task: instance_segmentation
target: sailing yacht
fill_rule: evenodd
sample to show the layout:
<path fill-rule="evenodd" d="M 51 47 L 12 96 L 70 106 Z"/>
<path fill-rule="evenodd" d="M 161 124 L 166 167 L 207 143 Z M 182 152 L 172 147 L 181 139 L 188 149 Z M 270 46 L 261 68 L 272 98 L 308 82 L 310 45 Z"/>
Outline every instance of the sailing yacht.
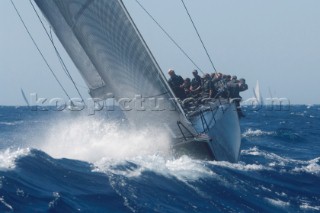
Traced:
<path fill-rule="evenodd" d="M 253 90 L 255 100 L 257 105 L 263 106 L 262 105 L 264 104 L 262 95 L 261 94 L 259 83 L 259 81 L 257 80 L 255 88 Z"/>
<path fill-rule="evenodd" d="M 129 14 L 122 0 L 34 0 L 50 24 L 62 44 L 82 76 L 88 87 L 90 96 L 102 100 L 110 98 L 110 94 L 120 103 L 125 99 L 130 106 L 122 106 L 125 115 L 129 123 L 135 128 L 152 128 L 165 131 L 170 134 L 174 152 L 178 155 L 185 154 L 199 158 L 211 160 L 220 160 L 232 162 L 238 162 L 241 142 L 239 121 L 235 104 L 226 100 L 209 101 L 187 111 L 183 108 L 180 101 L 176 99 L 161 69 Z"/>

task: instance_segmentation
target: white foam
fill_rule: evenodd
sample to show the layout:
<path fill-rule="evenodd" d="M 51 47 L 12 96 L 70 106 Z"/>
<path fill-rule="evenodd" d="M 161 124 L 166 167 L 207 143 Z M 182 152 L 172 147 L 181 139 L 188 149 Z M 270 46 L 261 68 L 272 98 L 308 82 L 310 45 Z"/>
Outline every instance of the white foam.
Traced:
<path fill-rule="evenodd" d="M 96 119 L 92 117 L 85 117 L 71 121 L 62 121 L 56 124 L 48 130 L 44 140 L 34 146 L 44 151 L 55 158 L 66 158 L 95 162 L 104 158 L 107 159 L 117 159 L 122 160 L 142 155 L 147 155 L 159 153 L 168 153 L 170 149 L 170 143 L 166 134 L 152 129 L 147 129 L 139 131 L 131 131 L 122 127 L 114 123 L 109 123 L 103 120 Z"/>
<path fill-rule="evenodd" d="M 254 137 L 266 135 L 272 135 L 276 134 L 274 132 L 270 132 L 264 131 L 257 129 L 258 130 L 253 130 L 250 128 L 246 130 L 242 135 L 242 137 Z"/>
<path fill-rule="evenodd" d="M 122 160 L 116 159 L 104 158 L 94 164 L 95 168 L 94 171 L 101 172 L 109 173 L 126 176 L 126 177 L 131 178 L 139 177 L 145 171 L 151 171 L 169 178 L 174 177 L 181 181 L 185 183 L 198 180 L 204 178 L 213 178 L 217 180 L 222 181 L 220 177 L 209 168 L 208 165 L 220 166 L 243 171 L 250 171 L 271 170 L 271 168 L 266 167 L 262 165 L 254 164 L 245 164 L 242 162 L 234 164 L 228 162 L 214 161 L 206 161 L 196 160 L 191 158 L 187 156 L 183 156 L 179 158 L 175 159 L 169 156 L 155 155 L 146 155 L 142 156 L 139 156 Z M 128 161 L 129 161 L 136 166 L 129 166 Z M 126 168 L 120 167 L 125 164 Z"/>
<path fill-rule="evenodd" d="M 261 185 L 260 188 L 265 191 L 271 192 L 272 190 Z"/>
<path fill-rule="evenodd" d="M 242 150 L 241 153 L 242 154 L 248 155 L 261 156 L 266 158 L 267 159 L 271 160 L 276 161 L 269 164 L 271 166 L 282 165 L 282 166 L 286 164 L 284 163 L 294 163 L 298 164 L 305 163 L 305 161 L 297 160 L 293 159 L 285 158 L 273 153 L 271 153 L 264 151 L 259 150 L 256 146 L 247 150 Z"/>
<path fill-rule="evenodd" d="M 268 159 L 273 161 L 267 164 L 270 167 L 282 166 L 281 167 L 291 164 L 295 165 L 295 168 L 291 170 L 281 170 L 281 172 L 296 172 L 294 173 L 300 172 L 304 172 L 315 175 L 319 175 L 320 173 L 320 157 L 307 161 L 291 159 L 282 157 L 273 153 L 269 153 L 264 151 L 259 150 L 256 146 L 247 150 L 243 150 L 242 149 L 241 154 L 245 155 L 262 156 Z"/>
<path fill-rule="evenodd" d="M 241 154 L 250 155 L 256 156 L 260 156 L 263 155 L 263 152 L 259 150 L 255 145 L 254 147 L 247 150 L 241 150 Z"/>
<path fill-rule="evenodd" d="M 305 202 L 300 205 L 300 209 L 304 210 L 319 211 L 320 210 L 320 206 L 312 206 L 309 204 Z"/>
<path fill-rule="evenodd" d="M 60 197 L 60 194 L 57 192 L 53 192 L 53 198 L 55 198 L 51 201 L 50 201 L 48 205 L 49 209 L 52 208 L 54 208 Z"/>
<path fill-rule="evenodd" d="M 236 170 L 247 171 L 255 171 L 268 170 L 272 170 L 272 169 L 262 165 L 256 164 L 245 164 L 244 162 L 234 163 L 227 162 L 223 161 L 211 161 L 210 164 L 218 166 L 225 167 Z"/>
<path fill-rule="evenodd" d="M 320 165 L 318 164 L 320 161 L 320 157 L 319 157 L 317 158 L 316 158 L 312 160 L 306 162 L 305 164 L 307 164 L 307 165 L 299 167 L 295 167 L 293 170 L 293 172 L 304 172 L 312 174 L 319 175 L 320 173 Z"/>
<path fill-rule="evenodd" d="M 290 203 L 288 202 L 282 201 L 278 199 L 274 200 L 276 199 L 266 198 L 265 198 L 268 202 L 275 206 L 282 207 L 282 208 L 290 206 Z"/>
<path fill-rule="evenodd" d="M 30 151 L 29 149 L 11 149 L 9 148 L 5 150 L 0 150 L 0 170 L 2 170 L 2 171 L 14 169 L 16 165 L 15 164 L 15 160 L 20 157 L 28 155 Z"/>
<path fill-rule="evenodd" d="M 283 192 L 279 193 L 281 192 L 275 192 L 278 196 L 285 197 L 287 197 L 287 194 Z"/>
<path fill-rule="evenodd" d="M 7 208 L 11 211 L 15 210 L 13 208 L 13 207 L 4 200 L 4 197 L 0 197 L 0 203 L 1 203 Z"/>

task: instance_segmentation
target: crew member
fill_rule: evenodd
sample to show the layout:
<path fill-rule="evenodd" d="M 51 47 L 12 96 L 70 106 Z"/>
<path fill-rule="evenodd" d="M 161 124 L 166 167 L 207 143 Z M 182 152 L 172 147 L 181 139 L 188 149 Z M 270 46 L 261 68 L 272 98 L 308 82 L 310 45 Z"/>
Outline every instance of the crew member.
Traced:
<path fill-rule="evenodd" d="M 183 86 L 184 82 L 184 81 L 182 77 L 178 75 L 176 75 L 173 69 L 169 69 L 168 72 L 169 76 L 170 74 L 170 80 L 169 78 L 168 82 L 174 93 L 176 97 L 180 99 L 181 100 L 185 99 L 186 97 Z"/>
<path fill-rule="evenodd" d="M 190 89 L 193 95 L 197 95 L 201 93 L 202 89 L 202 80 L 200 76 L 198 75 L 198 71 L 196 70 L 195 69 L 192 73 L 194 77 L 191 82 L 191 89 Z"/>
<path fill-rule="evenodd" d="M 190 78 L 186 78 L 184 81 L 183 87 L 187 98 L 188 97 L 192 94 L 191 93 L 190 86 L 191 88 L 191 82 Z"/>
<path fill-rule="evenodd" d="M 212 84 L 211 78 L 209 74 L 205 74 L 203 80 L 203 97 L 207 97 L 211 98 L 212 92 L 213 87 Z"/>

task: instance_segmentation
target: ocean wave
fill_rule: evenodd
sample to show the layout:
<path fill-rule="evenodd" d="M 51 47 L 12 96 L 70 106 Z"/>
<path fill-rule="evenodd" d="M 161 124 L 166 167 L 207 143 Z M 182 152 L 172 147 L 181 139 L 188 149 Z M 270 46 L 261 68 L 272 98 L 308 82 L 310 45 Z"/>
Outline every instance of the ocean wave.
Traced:
<path fill-rule="evenodd" d="M 320 161 L 320 157 L 313 159 L 309 161 L 307 161 L 303 164 L 308 164 L 303 166 L 297 167 L 296 166 L 293 170 L 293 172 L 303 172 L 315 175 L 320 175 L 320 164 L 319 166 Z"/>
<path fill-rule="evenodd" d="M 291 140 L 289 141 L 296 140 L 303 140 L 303 138 L 297 133 L 293 132 L 293 130 L 284 128 L 280 128 L 274 131 L 263 131 L 259 129 L 255 130 L 254 130 L 250 128 L 246 130 L 242 135 L 243 138 L 248 138 L 266 136 L 277 137 L 282 139 Z"/>
<path fill-rule="evenodd" d="M 303 141 L 304 139 L 305 138 L 301 137 L 299 133 L 297 133 L 293 130 L 289 128 L 280 128 L 276 130 L 276 134 L 275 135 L 280 138 L 283 139 L 291 141 Z"/>
<path fill-rule="evenodd" d="M 48 207 L 49 205 L 49 209 L 53 209 L 57 204 L 57 203 L 60 198 L 60 194 L 57 192 L 53 192 L 53 200 L 49 202 Z"/>
<path fill-rule="evenodd" d="M 241 154 L 247 155 L 260 156 L 264 157 L 264 158 L 269 160 L 276 161 L 283 163 L 304 163 L 304 161 L 298 160 L 282 157 L 274 153 L 272 153 L 265 151 L 260 150 L 257 146 L 254 146 L 254 147 L 247 150 L 243 150 L 242 149 Z"/>
<path fill-rule="evenodd" d="M 202 178 L 211 177 L 217 175 L 207 167 L 205 166 L 203 161 L 197 160 L 192 159 L 186 156 L 181 157 L 176 159 L 168 159 L 165 157 L 157 155 L 150 156 L 140 156 L 124 161 L 119 161 L 107 159 L 103 159 L 95 163 L 94 162 L 95 169 L 92 171 L 99 172 L 110 173 L 124 176 L 130 178 L 138 177 L 147 171 L 153 172 L 168 178 L 174 177 L 183 182 L 194 181 L 198 180 Z"/>
<path fill-rule="evenodd" d="M 255 146 L 251 148 L 246 150 L 241 150 L 241 154 L 244 155 L 260 156 L 270 160 L 275 160 L 279 162 L 283 162 L 287 163 L 292 161 L 296 161 L 297 160 L 289 159 L 285 158 L 278 155 L 274 153 L 272 153 L 265 151 L 260 150 L 257 146 Z"/>
<path fill-rule="evenodd" d="M 276 133 L 274 132 L 270 132 L 264 131 L 257 129 L 258 130 L 254 130 L 250 128 L 246 130 L 242 135 L 242 137 L 255 137 L 267 135 L 273 135 Z"/>
<path fill-rule="evenodd" d="M 6 208 L 7 209 L 10 211 L 13 211 L 14 210 L 13 207 L 4 200 L 4 197 L 0 197 L 0 203 L 2 203 Z"/>
<path fill-rule="evenodd" d="M 300 209 L 304 210 L 313 211 L 320 211 L 320 206 L 312 206 L 308 203 L 304 202 L 300 205 Z"/>
<path fill-rule="evenodd" d="M 245 164 L 244 162 L 234 163 L 227 162 L 223 161 L 212 161 L 208 163 L 212 165 L 213 165 L 227 168 L 236 170 L 245 171 L 255 171 L 268 170 L 272 170 L 272 169 L 262 165 L 258 164 Z"/>
<path fill-rule="evenodd" d="M 0 150 L 0 170 L 3 171 L 10 170 L 14 169 L 16 165 L 15 164 L 16 159 L 27 155 L 30 153 L 30 149 L 26 148 L 27 149 L 18 149 L 14 150 L 9 148 L 5 150 Z"/>
<path fill-rule="evenodd" d="M 268 153 L 270 152 L 259 150 L 256 146 L 247 150 L 243 150 L 242 149 L 241 154 L 246 155 L 259 156 L 263 157 L 268 160 L 267 165 L 272 168 L 279 167 L 288 167 L 285 169 L 280 170 L 283 172 L 298 173 L 303 172 L 308 173 L 314 175 L 319 175 L 320 173 L 320 157 L 313 159 L 305 161 L 303 160 L 299 160 L 282 157 L 274 153 Z"/>
<path fill-rule="evenodd" d="M 284 208 L 290 206 L 290 203 L 288 202 L 283 201 L 279 199 L 265 198 L 265 200 L 269 202 L 271 204 L 275 206 L 281 207 Z"/>

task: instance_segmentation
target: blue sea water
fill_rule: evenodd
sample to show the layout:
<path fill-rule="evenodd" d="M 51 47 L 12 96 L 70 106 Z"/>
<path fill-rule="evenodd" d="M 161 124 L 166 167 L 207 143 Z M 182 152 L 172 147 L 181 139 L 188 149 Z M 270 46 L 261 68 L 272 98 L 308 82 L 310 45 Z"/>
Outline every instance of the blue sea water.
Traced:
<path fill-rule="evenodd" d="M 148 130 L 140 132 L 130 132 L 125 125 L 116 122 L 116 116 L 106 113 L 93 116 L 87 116 L 80 113 L 64 111 L 32 111 L 26 107 L 0 107 L 0 212 L 145 212 L 307 212 L 320 212 L 320 106 L 292 106 L 288 109 L 281 110 L 265 108 L 257 111 L 250 108 L 244 108 L 246 117 L 241 120 L 242 138 L 242 148 L 240 161 L 235 164 L 223 162 L 194 160 L 186 156 L 174 159 L 168 151 L 168 143 L 166 137 L 159 132 L 150 137 Z"/>

